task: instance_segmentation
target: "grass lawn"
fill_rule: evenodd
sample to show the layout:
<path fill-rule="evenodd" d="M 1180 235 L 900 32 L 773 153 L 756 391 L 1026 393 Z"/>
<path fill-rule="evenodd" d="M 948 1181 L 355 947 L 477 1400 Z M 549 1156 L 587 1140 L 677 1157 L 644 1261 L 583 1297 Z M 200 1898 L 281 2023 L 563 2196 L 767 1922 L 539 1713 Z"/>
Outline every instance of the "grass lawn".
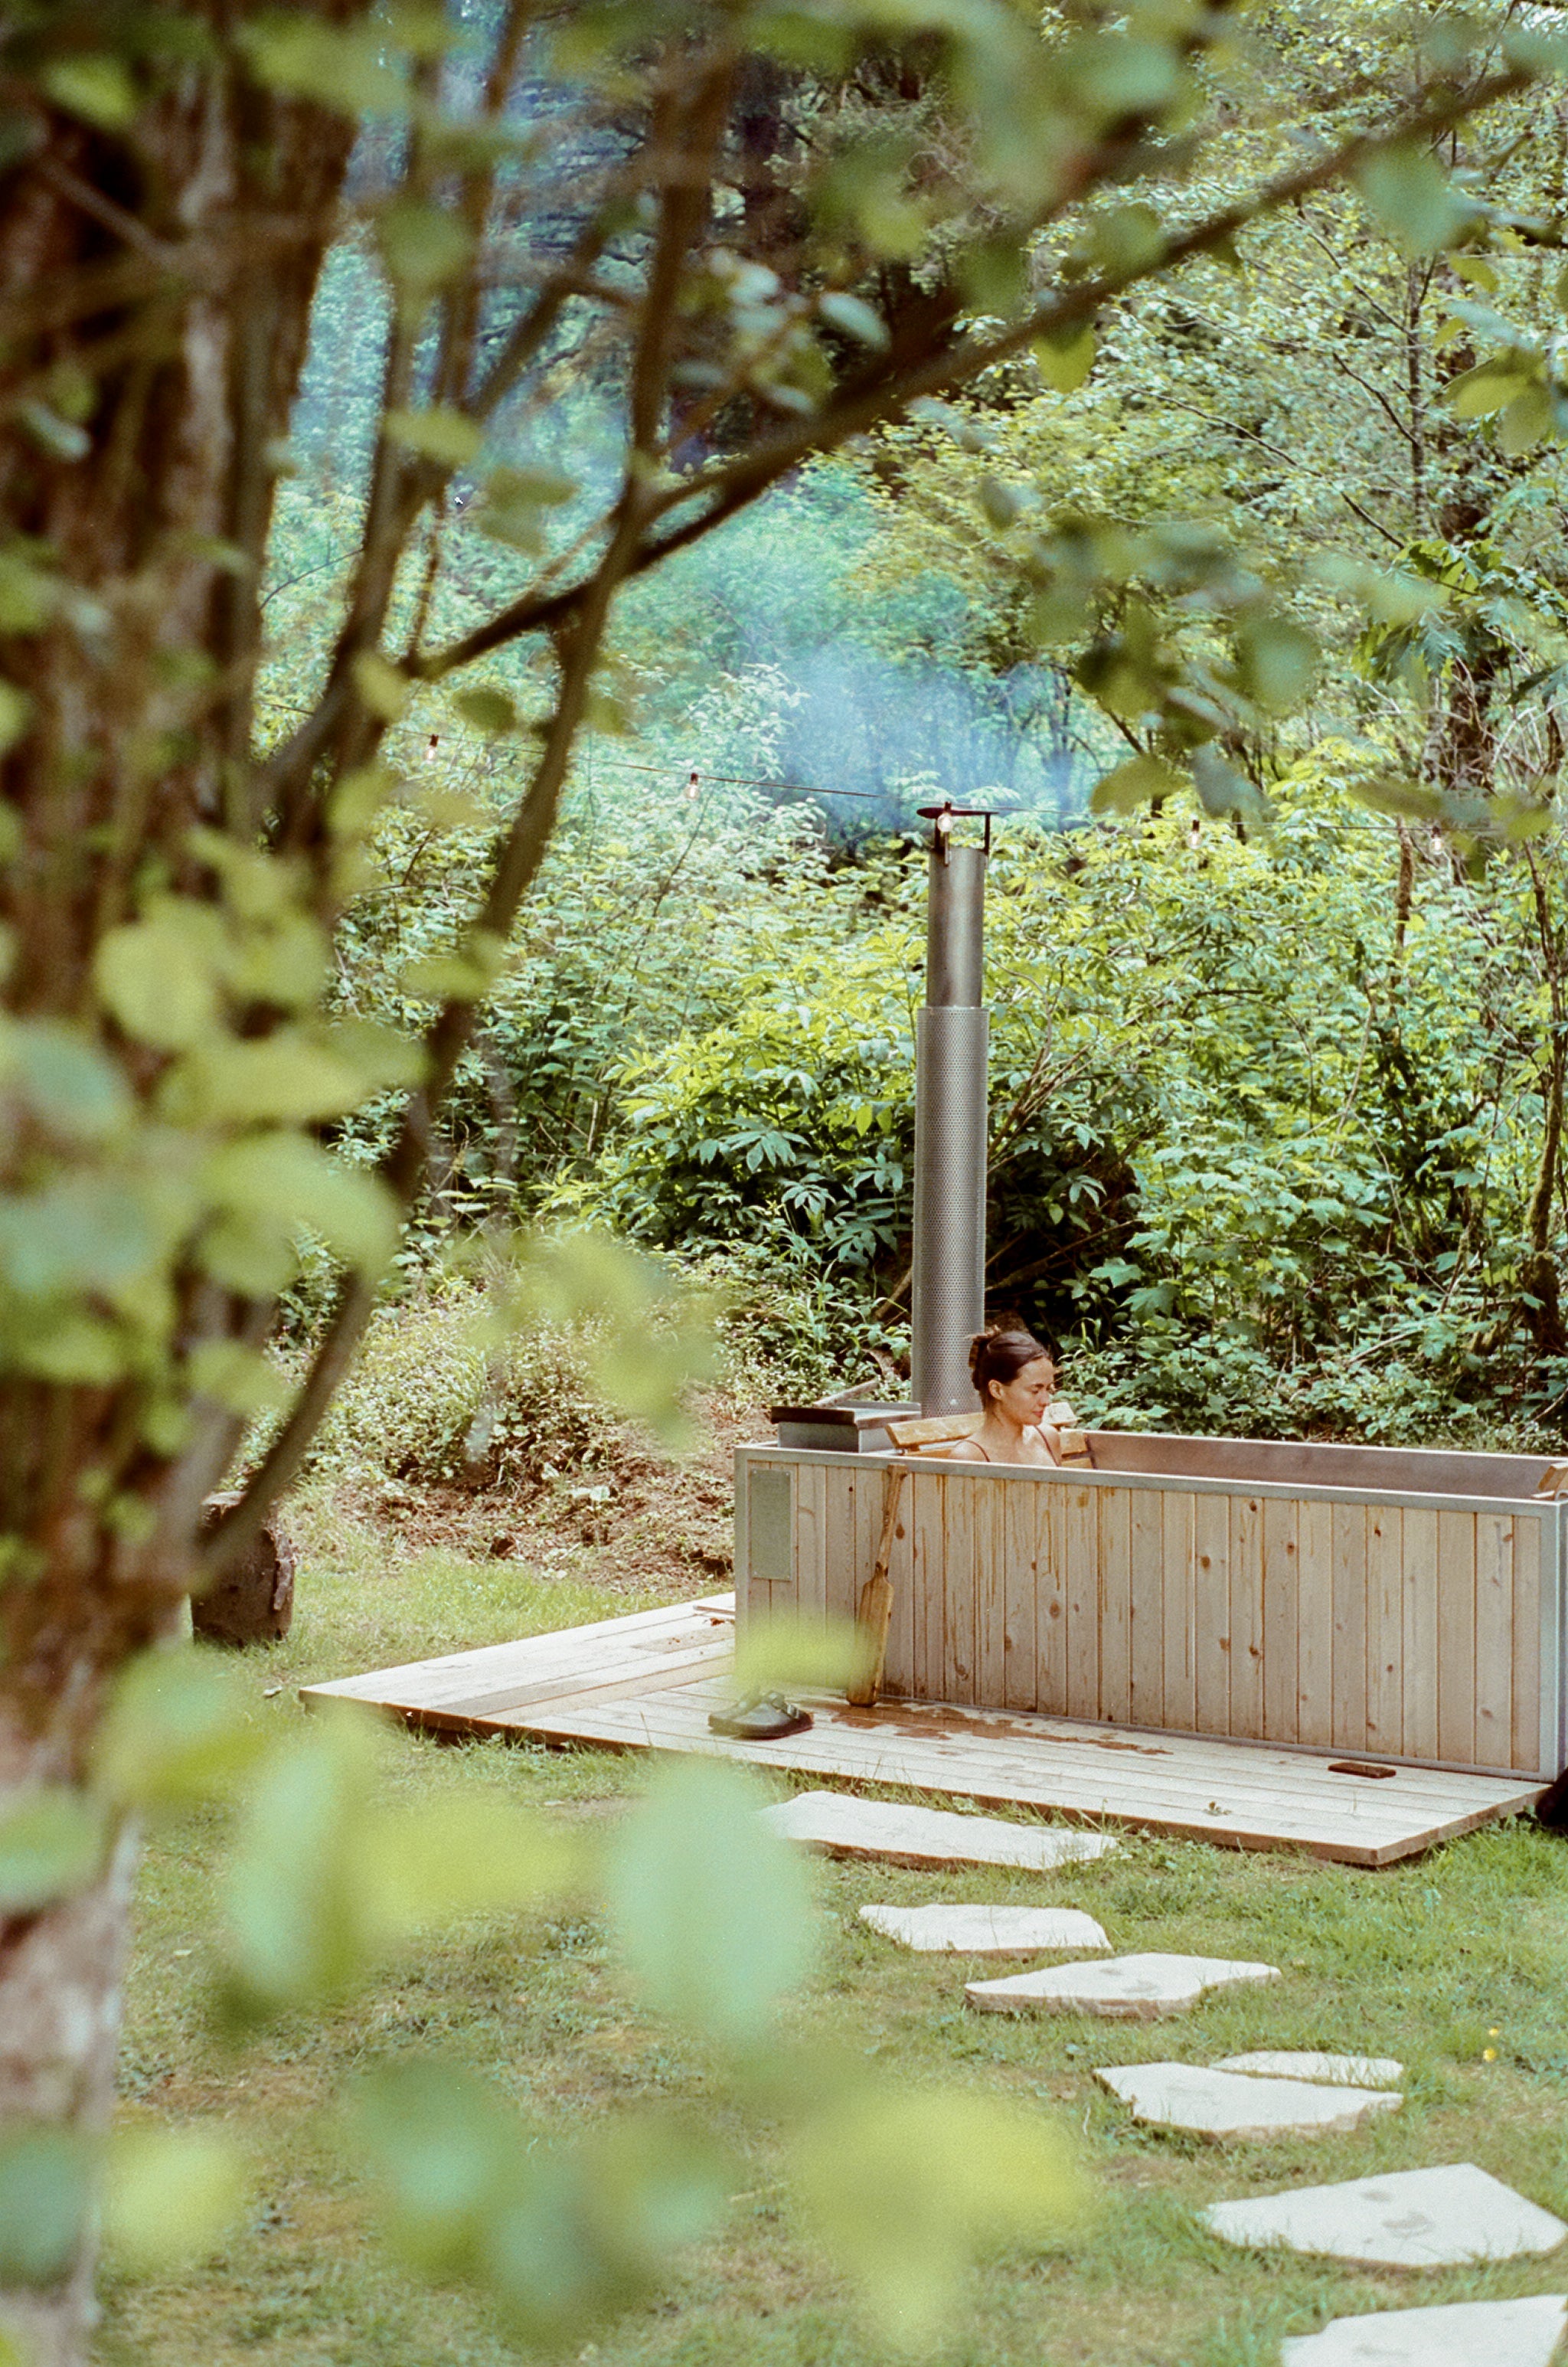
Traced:
<path fill-rule="evenodd" d="M 1373 1873 L 1135 1837 L 1105 1861 L 1044 1876 L 998 1868 L 946 1875 L 829 1863 L 817 1870 L 827 1935 L 819 1983 L 795 2016 L 803 2033 L 876 2061 L 892 2077 L 940 2078 L 1023 2099 L 1071 2132 L 1097 2192 L 1094 2214 L 1052 2254 L 995 2259 L 977 2271 L 951 2359 L 964 2367 L 1273 2367 L 1282 2335 L 1312 2331 L 1337 2313 L 1564 2289 L 1568 2259 L 1412 2275 L 1231 2251 L 1197 2228 L 1194 2209 L 1216 2199 L 1435 2163 L 1472 2160 L 1568 2219 L 1568 1842 L 1523 1826 L 1479 1833 L 1405 1867 Z M 256 2203 L 220 2257 L 175 2279 L 109 2282 L 96 2358 L 106 2367 L 230 2367 L 264 2350 L 301 2367 L 494 2367 L 513 2354 L 484 2307 L 463 2294 L 418 2287 L 378 2252 L 365 2196 L 333 2145 L 333 2099 L 367 2062 L 430 2047 L 491 2075 L 544 2125 L 568 2126 L 639 2096 L 701 2097 L 702 2053 L 632 2007 L 595 1922 L 580 1910 L 514 1928 L 479 1924 L 379 1977 L 349 2006 L 234 2054 L 208 2028 L 209 1927 L 224 1829 L 214 1813 L 153 1835 L 142 1885 L 124 2051 L 125 2114 L 185 2124 L 215 2116 L 243 2131 L 257 2164 Z M 596 1583 L 592 1556 L 561 1556 L 551 1573 L 419 1547 L 322 1499 L 300 1508 L 299 1614 L 288 1642 L 243 1663 L 268 1717 L 297 1719 L 299 1683 L 645 1606 L 647 1592 Z M 855 1910 L 870 1902 L 978 1901 L 1078 1905 L 1102 1920 L 1117 1950 L 1167 1949 L 1272 1961 L 1286 1978 L 1151 2026 L 976 2016 L 964 2007 L 964 1961 L 915 1958 L 866 1932 Z M 749 2165 L 723 2237 L 674 2263 L 666 2295 L 603 2332 L 580 2355 L 604 2367 L 846 2367 L 884 2355 L 795 2229 L 766 2135 L 738 2131 Z M 1094 2064 L 1216 2056 L 1262 2045 L 1396 2055 L 1408 2067 L 1405 2106 L 1352 2136 L 1225 2146 L 1139 2131 L 1090 2078 Z M 454 1784 L 491 1790 L 591 1822 L 608 1819 L 645 1776 L 636 1759 L 488 1745 L 452 1749 L 411 1738 L 399 1743 L 393 1782 L 409 1799 Z"/>

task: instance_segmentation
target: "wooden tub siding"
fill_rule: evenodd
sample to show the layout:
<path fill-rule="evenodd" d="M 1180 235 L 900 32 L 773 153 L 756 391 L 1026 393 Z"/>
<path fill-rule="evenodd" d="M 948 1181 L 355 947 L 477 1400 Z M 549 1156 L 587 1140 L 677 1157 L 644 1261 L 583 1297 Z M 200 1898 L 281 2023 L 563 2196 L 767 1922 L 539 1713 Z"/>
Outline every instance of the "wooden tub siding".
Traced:
<path fill-rule="evenodd" d="M 1299 1482 L 1224 1482 L 1118 1469 L 1038 1475 L 907 1464 L 891 1565 L 895 1594 L 886 1686 L 905 1697 L 1459 1767 L 1556 1774 L 1565 1757 L 1561 1676 L 1562 1509 L 1556 1502 L 1444 1497 L 1409 1503 L 1336 1487 L 1303 1494 Z M 738 1582 L 742 1616 L 782 1612 L 851 1620 L 874 1558 L 893 1464 L 880 1457 L 754 1447 L 741 1451 L 737 1501 Z"/>

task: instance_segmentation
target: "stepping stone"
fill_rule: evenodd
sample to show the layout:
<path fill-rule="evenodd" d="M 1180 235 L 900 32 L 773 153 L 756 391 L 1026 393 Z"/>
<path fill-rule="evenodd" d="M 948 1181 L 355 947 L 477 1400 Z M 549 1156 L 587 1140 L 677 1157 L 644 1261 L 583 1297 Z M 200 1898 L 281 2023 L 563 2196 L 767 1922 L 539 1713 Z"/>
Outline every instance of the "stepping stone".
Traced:
<path fill-rule="evenodd" d="M 1470 2303 L 1404 2311 L 1388 2311 L 1336 2320 L 1316 2335 L 1284 2340 L 1281 2367 L 1550 2367 L 1563 2330 L 1568 2300 L 1558 2294 L 1500 2302 Z"/>
<path fill-rule="evenodd" d="M 1252 2078 L 1223 2070 L 1167 2062 L 1096 2069 L 1096 2078 L 1131 2107 L 1134 2120 L 1220 2138 L 1261 2139 L 1280 2134 L 1325 2134 L 1352 2130 L 1371 2112 L 1397 2109 L 1403 2100 L 1398 2094 L 1272 2078 Z"/>
<path fill-rule="evenodd" d="M 1109 1950 L 1111 1944 L 1101 1926 L 1091 1916 L 1077 1910 L 1021 1906 L 933 1905 L 912 1908 L 868 1904 L 859 1908 L 860 1920 L 883 1935 L 916 1952 L 1025 1957 L 1053 1951 Z"/>
<path fill-rule="evenodd" d="M 1279 1968 L 1261 1964 L 1163 1954 L 1146 1954 L 1113 1958 L 1103 1964 L 1071 1965 L 966 1985 L 965 1997 L 982 2010 L 1012 2011 L 1086 2012 L 1110 2019 L 1151 2020 L 1192 2007 L 1207 1989 L 1239 1984 L 1276 1981 L 1282 1977 Z"/>
<path fill-rule="evenodd" d="M 1114 1840 L 1093 1834 L 1016 1824 L 997 1819 L 858 1798 L 835 1793 L 807 1792 L 761 1811 L 761 1819 L 780 1834 L 840 1857 L 881 1859 L 891 1863 L 924 1867 L 987 1863 L 1020 1866 L 1038 1871 L 1096 1859 L 1117 1849 Z"/>
<path fill-rule="evenodd" d="M 1212 2067 L 1214 2070 L 1248 2074 L 1263 2078 L 1305 2080 L 1322 2084 L 1369 2088 L 1387 2088 L 1395 2085 L 1404 2075 L 1404 2066 L 1394 2059 L 1311 2052 L 1265 2051 L 1223 2058 Z"/>
<path fill-rule="evenodd" d="M 1568 2234 L 1568 2226 L 1473 2165 L 1461 2163 L 1212 2205 L 1200 2215 L 1212 2231 L 1237 2246 L 1265 2248 L 1276 2245 L 1370 2265 L 1422 2268 L 1552 2251 Z"/>

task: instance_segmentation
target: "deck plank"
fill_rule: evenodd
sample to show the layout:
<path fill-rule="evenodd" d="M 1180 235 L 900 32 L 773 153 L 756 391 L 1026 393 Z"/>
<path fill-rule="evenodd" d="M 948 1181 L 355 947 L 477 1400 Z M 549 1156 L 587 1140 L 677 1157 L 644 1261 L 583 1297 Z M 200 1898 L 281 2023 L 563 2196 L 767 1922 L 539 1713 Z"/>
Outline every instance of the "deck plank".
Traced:
<path fill-rule="evenodd" d="M 350 1700 L 451 1731 L 620 1750 L 658 1750 L 735 1758 L 808 1776 L 874 1783 L 1255 1849 L 1301 1848 L 1323 1859 L 1367 1866 L 1387 1864 L 1534 1802 L 1540 1782 L 1408 1767 L 1382 1782 L 1333 1773 L 1325 1758 L 1307 1752 L 995 1709 L 894 1700 L 863 1712 L 828 1696 L 807 1696 L 817 1722 L 809 1731 L 772 1744 L 734 1744 L 711 1735 L 707 1716 L 734 1698 L 726 1664 L 730 1597 L 713 1599 L 304 1689 L 305 1701 Z M 510 1684 L 549 1695 L 479 1710 Z"/>

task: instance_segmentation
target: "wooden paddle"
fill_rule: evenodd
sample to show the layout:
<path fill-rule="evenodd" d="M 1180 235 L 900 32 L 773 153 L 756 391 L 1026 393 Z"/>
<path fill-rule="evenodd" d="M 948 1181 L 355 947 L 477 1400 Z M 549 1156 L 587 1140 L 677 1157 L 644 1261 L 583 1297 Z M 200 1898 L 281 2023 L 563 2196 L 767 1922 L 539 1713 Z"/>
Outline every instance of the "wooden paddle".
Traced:
<path fill-rule="evenodd" d="M 874 1705 L 882 1684 L 894 1594 L 888 1574 L 905 1475 L 904 1467 L 897 1466 L 888 1471 L 884 1522 L 873 1573 L 861 1591 L 856 1624 L 863 1654 L 860 1669 L 845 1692 L 849 1704 L 860 1707 Z"/>

